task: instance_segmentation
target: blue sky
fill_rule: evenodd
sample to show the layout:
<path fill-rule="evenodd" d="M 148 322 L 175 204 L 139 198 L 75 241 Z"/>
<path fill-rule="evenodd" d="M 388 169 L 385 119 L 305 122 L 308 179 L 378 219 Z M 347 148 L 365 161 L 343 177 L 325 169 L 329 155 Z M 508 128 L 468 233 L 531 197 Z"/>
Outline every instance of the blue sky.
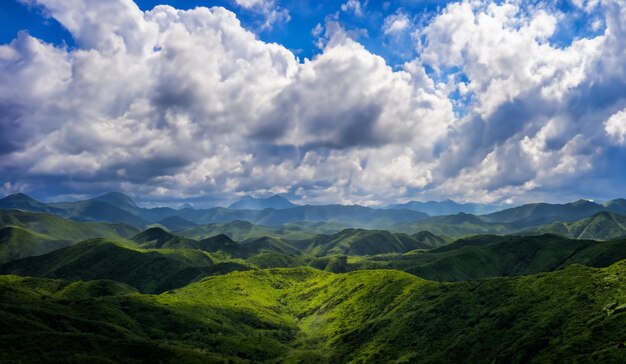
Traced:
<path fill-rule="evenodd" d="M 542 200 L 554 202 L 585 198 L 603 200 L 623 196 L 626 119 L 625 4 L 617 0 L 489 1 L 290 1 L 273 0 L 181 1 L 7 0 L 0 6 L 0 143 L 0 193 L 25 192 L 44 200 L 81 198 L 110 190 L 122 190 L 149 204 L 189 201 L 206 205 L 224 203 L 245 194 L 264 196 L 279 192 L 302 203 L 356 203 L 376 206 L 405 201 L 453 198 L 460 201 L 511 204 Z"/>

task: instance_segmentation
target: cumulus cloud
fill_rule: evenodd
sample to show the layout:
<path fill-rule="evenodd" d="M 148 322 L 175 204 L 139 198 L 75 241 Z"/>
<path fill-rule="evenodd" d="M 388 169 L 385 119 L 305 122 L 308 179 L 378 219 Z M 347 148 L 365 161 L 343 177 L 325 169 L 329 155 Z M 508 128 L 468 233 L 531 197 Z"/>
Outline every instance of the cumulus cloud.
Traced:
<path fill-rule="evenodd" d="M 351 12 L 355 14 L 357 16 L 363 16 L 364 9 L 367 4 L 367 0 L 366 2 L 362 4 L 360 0 L 348 0 L 347 2 L 341 5 L 341 10 L 345 12 Z"/>
<path fill-rule="evenodd" d="M 625 109 L 611 116 L 605 123 L 605 130 L 608 135 L 618 143 L 622 144 L 626 143 L 626 109 Z"/>
<path fill-rule="evenodd" d="M 403 12 L 399 12 L 388 16 L 384 19 L 383 27 L 382 29 L 384 34 L 389 35 L 395 35 L 403 32 L 409 29 L 411 25 L 411 21 L 407 15 Z"/>
<path fill-rule="evenodd" d="M 624 146 L 626 94 L 626 7 L 619 1 L 581 2 L 577 11 L 586 12 L 593 7 L 606 28 L 597 35 L 575 37 L 569 45 L 557 46 L 551 40 L 559 28 L 560 10 L 547 6 L 524 7 L 522 2 L 463 1 L 450 4 L 414 33 L 418 57 L 395 69 L 356 41 L 336 23 L 326 24 L 320 54 L 302 61 L 282 45 L 264 42 L 242 27 L 235 14 L 221 7 L 181 10 L 165 5 L 143 12 L 131 1 L 37 0 L 75 37 L 77 48 L 55 47 L 24 32 L 0 48 L 0 163 L 2 191 L 31 190 L 54 182 L 56 190 L 77 193 L 110 189 L 123 190 L 155 198 L 207 196 L 217 201 L 244 193 L 287 193 L 302 201 L 380 204 L 413 198 L 454 198 L 466 201 L 522 201 L 525 197 L 558 191 L 563 185 L 597 172 L 595 166 L 606 157 L 605 145 L 612 140 L 615 149 Z M 398 12 L 385 21 L 387 33 L 404 32 L 411 27 Z M 275 3 L 267 0 L 237 0 L 246 9 L 276 9 Z M 343 11 L 363 12 L 362 3 L 350 0 Z"/>
<path fill-rule="evenodd" d="M 261 30 L 271 29 L 274 24 L 289 22 L 291 18 L 288 10 L 279 6 L 272 0 L 235 0 L 236 4 L 243 8 L 260 14 L 264 19 L 264 20 L 261 26 Z"/>

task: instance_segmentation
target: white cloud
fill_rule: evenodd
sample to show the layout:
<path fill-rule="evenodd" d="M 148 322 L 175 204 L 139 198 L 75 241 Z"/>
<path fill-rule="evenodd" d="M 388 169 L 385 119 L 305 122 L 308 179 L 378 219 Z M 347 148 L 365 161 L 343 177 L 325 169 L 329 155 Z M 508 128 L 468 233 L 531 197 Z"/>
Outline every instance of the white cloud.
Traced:
<path fill-rule="evenodd" d="M 245 9 L 258 13 L 264 17 L 264 21 L 260 30 L 271 29 L 275 23 L 284 23 L 289 22 L 291 18 L 288 10 L 278 6 L 274 0 L 235 0 L 236 4 Z"/>
<path fill-rule="evenodd" d="M 626 144 L 626 109 L 625 109 L 612 115 L 604 124 L 604 128 L 608 136 L 609 136 L 615 141 L 620 144 Z"/>
<path fill-rule="evenodd" d="M 557 191 L 581 177 L 592 175 L 608 136 L 620 147 L 626 138 L 626 41 L 626 7 L 618 1 L 596 4 L 606 30 L 596 37 L 580 37 L 564 48 L 549 43 L 561 15 L 548 6 L 521 8 L 521 2 L 465 1 L 449 5 L 417 32 L 419 56 L 396 70 L 356 41 L 336 22 L 327 22 L 318 57 L 300 63 L 292 52 L 277 44 L 265 43 L 243 28 L 234 13 L 219 7 L 181 11 L 165 5 L 143 13 L 131 1 L 39 0 L 71 33 L 78 43 L 76 50 L 49 45 L 23 32 L 9 44 L 0 45 L 0 141 L 0 173 L 4 174 L 3 192 L 37 187 L 45 179 L 81 194 L 94 188 L 123 190 L 144 195 L 182 197 L 206 195 L 217 199 L 260 191 L 291 192 L 306 202 L 334 202 L 380 204 L 419 196 L 490 202 L 512 200 L 520 202 L 527 196 L 544 191 Z M 385 22 L 388 34 L 413 28 L 397 14 Z M 241 1 L 242 8 L 259 9 L 270 1 Z M 361 2 L 347 2 L 346 11 L 362 12 Z M 454 99 L 457 91 L 470 101 Z M 440 73 L 426 73 L 425 64 Z"/>
<path fill-rule="evenodd" d="M 384 34 L 390 35 L 394 35 L 403 32 L 407 30 L 411 27 L 411 22 L 408 16 L 402 12 L 401 12 L 387 16 L 384 20 L 383 27 L 382 29 Z"/>
<path fill-rule="evenodd" d="M 364 9 L 367 5 L 367 0 L 366 2 L 362 4 L 360 0 L 348 0 L 347 2 L 341 5 L 341 10 L 345 12 L 351 12 L 355 14 L 357 16 L 363 16 Z"/>

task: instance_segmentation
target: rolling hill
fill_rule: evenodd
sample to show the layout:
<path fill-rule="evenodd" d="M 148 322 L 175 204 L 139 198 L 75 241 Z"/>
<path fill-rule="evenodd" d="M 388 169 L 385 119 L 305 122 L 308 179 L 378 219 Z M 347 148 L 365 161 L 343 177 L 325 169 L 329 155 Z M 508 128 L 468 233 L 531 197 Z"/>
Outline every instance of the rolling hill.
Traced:
<path fill-rule="evenodd" d="M 39 361 L 49 357 L 96 362 L 112 361 L 161 362 L 238 362 L 253 361 L 330 363 L 343 362 L 402 362 L 451 363 L 460 360 L 470 363 L 499 362 L 621 362 L 626 332 L 626 296 L 623 291 L 623 278 L 626 274 L 626 265 L 622 262 L 606 268 L 597 269 L 574 265 L 557 272 L 512 278 L 502 278 L 450 284 L 431 282 L 397 271 L 379 270 L 334 274 L 307 268 L 277 269 L 242 272 L 206 278 L 181 288 L 158 295 L 128 294 L 128 288 L 105 282 L 89 282 L 72 288 L 69 281 L 0 276 L 0 348 L 0 361 Z"/>
<path fill-rule="evenodd" d="M 478 236 L 458 240 L 448 245 L 433 250 L 413 252 L 400 255 L 383 256 L 357 260 L 348 267 L 353 270 L 381 268 L 401 270 L 426 279 L 441 281 L 461 281 L 497 277 L 526 275 L 558 270 L 573 264 L 579 263 L 597 267 L 604 267 L 626 258 L 626 240 L 618 240 L 603 242 L 569 239 L 558 235 L 546 234 L 538 236 Z"/>
<path fill-rule="evenodd" d="M 438 237 L 431 234 L 418 233 L 415 237 L 404 234 L 394 234 L 384 230 L 345 229 L 335 234 L 327 235 L 319 235 L 311 239 L 294 242 L 295 246 L 316 256 L 337 255 L 353 255 L 357 256 L 382 254 L 391 253 L 401 253 L 416 249 L 430 249 L 443 243 Z"/>
<path fill-rule="evenodd" d="M 133 249 L 114 241 L 102 239 L 91 239 L 72 246 L 60 249 L 47 254 L 14 261 L 0 266 L 0 273 L 40 277 L 61 278 L 72 280 L 83 280 L 108 279 L 125 283 L 143 292 L 162 292 L 176 287 L 180 287 L 200 277 L 210 271 L 202 268 L 211 266 L 214 262 L 211 257 L 200 251 L 184 249 L 179 249 L 168 251 Z"/>

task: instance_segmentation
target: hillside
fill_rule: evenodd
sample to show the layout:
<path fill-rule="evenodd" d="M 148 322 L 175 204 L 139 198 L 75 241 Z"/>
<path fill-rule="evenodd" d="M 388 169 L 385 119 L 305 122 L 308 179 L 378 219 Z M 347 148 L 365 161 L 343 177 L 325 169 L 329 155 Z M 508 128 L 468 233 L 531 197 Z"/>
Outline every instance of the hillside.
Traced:
<path fill-rule="evenodd" d="M 52 214 L 31 212 L 15 210 L 0 210 L 0 228 L 3 232 L 0 244 L 0 264 L 14 259 L 43 254 L 76 243 L 85 239 L 100 237 L 122 240 L 135 234 L 139 231 L 132 226 L 121 224 L 100 223 L 88 222 L 78 222 L 61 218 Z"/>
<path fill-rule="evenodd" d="M 212 266 L 213 261 L 209 256 L 199 251 L 180 249 L 171 251 L 143 250 L 130 248 L 113 241 L 101 239 L 91 239 L 75 245 L 57 250 L 47 254 L 14 261 L 0 266 L 0 274 L 14 274 L 39 277 L 60 278 L 75 280 L 109 279 L 125 283 L 138 289 L 143 292 L 161 292 L 176 287 L 183 286 L 209 271 L 202 268 Z"/>
<path fill-rule="evenodd" d="M 609 240 L 626 236 L 626 216 L 610 212 L 600 212 L 589 217 L 573 222 L 557 222 L 536 228 L 527 230 L 521 233 L 528 234 L 554 233 L 563 235 L 571 238 L 580 239 Z"/>
<path fill-rule="evenodd" d="M 481 216 L 482 219 L 489 222 L 511 223 L 518 228 L 522 228 L 551 223 L 560 221 L 563 222 L 569 222 L 585 218 L 599 212 L 605 211 L 605 206 L 586 200 L 580 200 L 575 202 L 564 204 L 558 204 L 538 203 L 528 204 Z"/>
<path fill-rule="evenodd" d="M 32 256 L 44 254 L 57 249 L 71 245 L 71 241 L 55 239 L 46 235 L 38 234 L 22 228 L 14 226 L 0 227 L 0 264 L 15 260 Z"/>
<path fill-rule="evenodd" d="M 196 241 L 171 234 L 167 232 L 159 227 L 153 227 L 139 233 L 131 238 L 130 240 L 137 243 L 142 248 L 177 248 L 198 249 L 198 244 Z"/>
<path fill-rule="evenodd" d="M 626 258 L 626 240 L 618 240 L 607 242 L 598 242 L 590 240 L 573 240 L 561 236 L 547 234 L 539 236 L 478 236 L 461 240 L 434 250 L 413 252 L 401 255 L 382 256 L 356 260 L 350 264 L 348 269 L 353 270 L 382 268 L 401 270 L 426 279 L 441 281 L 460 281 L 496 277 L 527 275 L 558 270 L 573 264 L 579 263 L 597 267 L 604 267 Z"/>
<path fill-rule="evenodd" d="M 95 283 L 109 288 L 94 295 L 87 287 L 75 287 L 73 294 L 82 298 L 67 305 L 70 282 L 5 276 L 0 278 L 0 308 L 3 324 L 0 328 L 0 361 L 41 360 L 42 352 L 57 357 L 103 360 L 186 362 L 242 361 L 309 362 L 401 362 L 448 363 L 457 362 L 460 356 L 467 363 L 500 362 L 618 362 L 622 359 L 626 324 L 623 287 L 626 268 L 623 262 L 603 270 L 576 265 L 557 272 L 530 276 L 445 284 L 426 281 L 404 273 L 389 271 L 362 271 L 345 274 L 335 274 L 302 268 L 241 272 L 209 278 L 157 296 L 124 293 L 124 287 L 111 287 L 105 283 Z"/>
<path fill-rule="evenodd" d="M 384 230 L 345 229 L 335 234 L 325 235 L 319 235 L 311 239 L 294 242 L 295 246 L 312 254 L 319 257 L 329 255 L 355 255 L 357 256 L 407 252 L 416 249 L 429 249 L 444 243 L 437 237 L 433 235 L 417 234 L 417 238 L 403 234 L 394 234 Z"/>

